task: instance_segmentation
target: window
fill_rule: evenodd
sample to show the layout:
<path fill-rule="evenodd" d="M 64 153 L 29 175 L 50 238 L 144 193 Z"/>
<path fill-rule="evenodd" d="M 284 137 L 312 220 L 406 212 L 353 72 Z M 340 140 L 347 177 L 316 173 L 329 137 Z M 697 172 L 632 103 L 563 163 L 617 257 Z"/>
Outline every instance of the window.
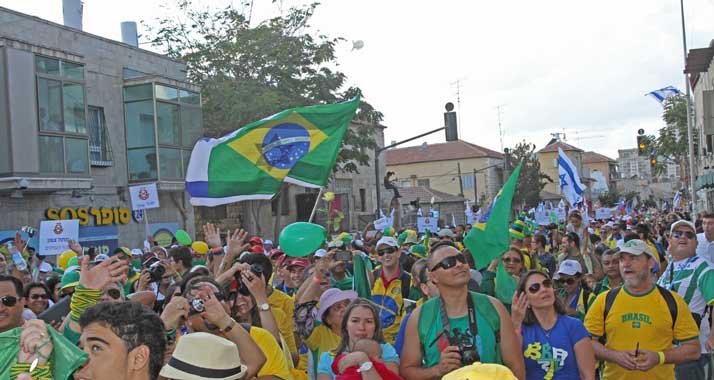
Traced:
<path fill-rule="evenodd" d="M 404 180 L 400 181 L 399 187 L 406 188 L 410 188 L 412 187 L 412 183 L 411 180 Z"/>
<path fill-rule="evenodd" d="M 424 187 L 430 187 L 430 180 L 428 179 L 417 179 L 417 186 Z"/>
<path fill-rule="evenodd" d="M 462 176 L 463 188 L 466 189 L 473 189 L 474 187 L 474 175 L 472 174 L 473 175 L 468 175 Z"/>
<path fill-rule="evenodd" d="M 39 55 L 35 57 L 36 80 L 39 136 L 40 168 L 40 173 L 55 174 L 84 175 L 89 174 L 89 137 L 87 133 L 86 101 L 84 79 L 84 65 Z"/>
<path fill-rule="evenodd" d="M 362 188 L 359 189 L 360 203 L 360 208 L 362 212 L 368 211 L 366 209 L 366 189 Z"/>
<path fill-rule="evenodd" d="M 181 180 L 185 176 L 191 151 L 195 142 L 202 136 L 202 115 L 200 107 L 200 93 L 176 88 L 161 84 L 147 83 L 124 87 L 125 117 L 130 181 L 159 180 Z"/>
<path fill-rule="evenodd" d="M 104 112 L 103 108 L 90 106 L 88 109 L 88 124 L 87 122 L 89 137 L 90 163 L 93 166 L 112 166 L 112 153 L 107 128 L 106 128 Z"/>

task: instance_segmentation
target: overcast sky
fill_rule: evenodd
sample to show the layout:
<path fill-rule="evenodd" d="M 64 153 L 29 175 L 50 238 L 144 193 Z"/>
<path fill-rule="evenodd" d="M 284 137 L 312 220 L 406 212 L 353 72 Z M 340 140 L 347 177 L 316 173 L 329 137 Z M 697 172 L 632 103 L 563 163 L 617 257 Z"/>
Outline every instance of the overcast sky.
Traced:
<path fill-rule="evenodd" d="M 340 68 L 348 77 L 348 84 L 360 86 L 367 100 L 385 114 L 386 141 L 404 139 L 443 125 L 444 104 L 448 101 L 457 102 L 455 81 L 461 82 L 460 139 L 500 151 L 497 106 L 502 105 L 501 118 L 504 146 L 509 147 L 524 139 L 542 148 L 553 132 L 566 132 L 568 143 L 617 158 L 617 149 L 634 148 L 636 129 L 643 128 L 650 134 L 662 127 L 660 105 L 644 93 L 669 85 L 684 89 L 681 25 L 679 0 L 533 1 L 433 1 L 323 0 L 312 22 L 312 28 L 333 37 L 344 36 L 348 41 L 338 48 Z M 84 31 L 120 40 L 120 21 L 150 21 L 167 12 L 160 7 L 175 0 L 84 0 Z M 714 37 L 714 0 L 686 0 L 685 5 L 688 48 L 705 48 Z M 0 0 L 1 6 L 62 23 L 62 0 Z M 257 21 L 280 13 L 280 9 L 303 1 L 282 1 L 256 0 L 252 20 Z M 227 0 L 196 0 L 197 5 L 214 7 L 241 2 Z M 413 143 L 444 141 L 443 133 Z M 352 40 L 364 40 L 363 49 L 352 51 Z"/>

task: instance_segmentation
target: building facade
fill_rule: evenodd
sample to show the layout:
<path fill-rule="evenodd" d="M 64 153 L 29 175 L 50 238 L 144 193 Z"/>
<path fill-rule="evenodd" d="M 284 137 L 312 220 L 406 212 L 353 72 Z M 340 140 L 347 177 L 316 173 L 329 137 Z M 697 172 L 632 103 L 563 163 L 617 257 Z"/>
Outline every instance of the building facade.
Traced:
<path fill-rule="evenodd" d="M 394 172 L 399 188 L 420 187 L 430 188 L 444 193 L 461 196 L 467 199 L 481 203 L 490 201 L 500 189 L 503 183 L 502 175 L 503 171 L 503 154 L 465 141 L 458 140 L 450 142 L 392 149 L 386 151 L 386 170 Z M 391 190 L 384 197 L 391 197 Z"/>
<path fill-rule="evenodd" d="M 590 173 L 588 176 L 594 179 L 592 191 L 593 195 L 598 195 L 606 192 L 616 187 L 616 182 L 619 177 L 617 161 L 598 153 L 591 151 L 583 152 L 582 160 L 583 170 Z"/>
<path fill-rule="evenodd" d="M 685 72 L 688 74 L 692 90 L 694 109 L 693 127 L 699 136 L 699 140 L 704 142 L 700 150 L 702 154 L 697 154 L 696 176 L 695 189 L 698 195 L 697 209 L 711 211 L 714 204 L 714 64 L 714 39 L 707 48 L 690 49 L 687 56 Z"/>
<path fill-rule="evenodd" d="M 23 225 L 38 227 L 40 221 L 50 219 L 80 219 L 80 241 L 85 246 L 95 245 L 104 253 L 118 246 L 141 247 L 148 231 L 165 244 L 169 243 L 178 227 L 194 233 L 194 213 L 184 192 L 184 175 L 193 144 L 202 134 L 202 121 L 200 89 L 186 81 L 186 64 L 134 46 L 0 7 L 0 206 L 5 214 L 0 223 L 0 231 L 13 232 Z M 128 186 L 148 183 L 157 183 L 161 208 L 148 210 L 143 214 L 132 214 Z"/>

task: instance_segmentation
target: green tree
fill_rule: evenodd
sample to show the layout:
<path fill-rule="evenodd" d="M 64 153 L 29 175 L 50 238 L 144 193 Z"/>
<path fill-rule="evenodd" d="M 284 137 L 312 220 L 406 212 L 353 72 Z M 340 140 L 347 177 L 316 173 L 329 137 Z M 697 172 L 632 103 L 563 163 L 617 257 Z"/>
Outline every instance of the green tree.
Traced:
<path fill-rule="evenodd" d="M 615 188 L 611 188 L 610 191 L 604 193 L 598 196 L 598 199 L 603 207 L 614 207 L 622 196 L 620 192 Z"/>
<path fill-rule="evenodd" d="M 657 164 L 653 165 L 653 175 L 660 175 L 666 171 L 666 163 L 669 161 L 674 161 L 682 168 L 686 168 L 688 164 L 688 157 L 689 151 L 688 147 L 687 114 L 687 105 L 686 96 L 673 96 L 665 100 L 663 104 L 664 108 L 662 118 L 666 125 L 659 130 L 657 135 L 649 135 L 645 136 L 648 149 L 649 158 L 656 157 L 658 158 Z M 697 135 L 694 136 L 695 147 L 697 143 Z"/>
<path fill-rule="evenodd" d="M 523 162 L 516 187 L 517 191 L 514 195 L 513 202 L 514 207 L 517 206 L 535 207 L 540 201 L 540 192 L 544 187 L 547 181 L 554 182 L 551 178 L 540 171 L 540 163 L 535 153 L 535 144 L 527 143 L 524 139 L 513 148 L 505 150 L 506 167 L 508 172 L 511 172 L 519 162 Z"/>
<path fill-rule="evenodd" d="M 338 102 L 353 97 L 360 89 L 351 87 L 344 90 L 346 75 L 335 69 L 338 65 L 334 47 L 345 39 L 309 34 L 309 21 L 318 5 L 317 3 L 289 9 L 285 14 L 251 26 L 249 10 L 243 11 L 231 6 L 215 11 L 197 8 L 188 0 L 179 0 L 175 11 L 166 14 L 180 14 L 160 18 L 147 25 L 152 45 L 164 49 L 168 55 L 186 61 L 189 80 L 201 86 L 202 94 L 205 134 L 216 137 L 226 134 L 243 126 L 287 108 L 317 104 Z M 368 150 L 375 147 L 374 128 L 383 118 L 383 114 L 363 100 L 354 119 L 360 122 L 348 130 L 334 168 L 335 171 L 356 172 L 359 165 L 369 166 Z"/>

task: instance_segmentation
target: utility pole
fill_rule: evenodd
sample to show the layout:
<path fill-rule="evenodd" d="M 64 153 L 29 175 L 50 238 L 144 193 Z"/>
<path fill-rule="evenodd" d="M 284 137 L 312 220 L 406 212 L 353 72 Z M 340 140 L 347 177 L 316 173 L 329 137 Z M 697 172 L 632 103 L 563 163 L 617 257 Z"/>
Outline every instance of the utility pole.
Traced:
<path fill-rule="evenodd" d="M 696 202 L 695 175 L 696 153 L 694 150 L 692 117 L 691 113 L 692 109 L 689 76 L 686 72 L 687 50 L 685 21 L 683 0 L 680 0 L 682 30 L 683 46 L 683 51 L 685 70 L 686 95 L 687 105 L 687 126 L 688 140 L 689 162 L 689 179 L 691 211 L 692 222 L 696 220 Z M 700 141 L 700 147 L 703 142 Z"/>
<path fill-rule="evenodd" d="M 459 195 L 463 197 L 464 196 L 463 187 L 463 182 L 461 172 L 460 164 L 461 163 L 457 162 L 457 167 L 459 182 L 459 186 L 460 190 Z"/>
<path fill-rule="evenodd" d="M 456 85 L 456 90 L 458 113 L 457 112 L 458 122 L 458 126 L 457 128 L 459 136 L 461 136 L 460 128 L 461 126 L 461 116 L 460 103 L 461 105 L 460 98 L 460 85 L 461 79 L 459 79 L 454 82 L 450 84 L 452 85 Z"/>

